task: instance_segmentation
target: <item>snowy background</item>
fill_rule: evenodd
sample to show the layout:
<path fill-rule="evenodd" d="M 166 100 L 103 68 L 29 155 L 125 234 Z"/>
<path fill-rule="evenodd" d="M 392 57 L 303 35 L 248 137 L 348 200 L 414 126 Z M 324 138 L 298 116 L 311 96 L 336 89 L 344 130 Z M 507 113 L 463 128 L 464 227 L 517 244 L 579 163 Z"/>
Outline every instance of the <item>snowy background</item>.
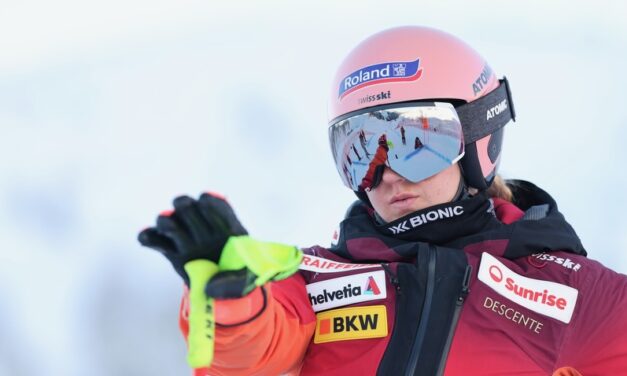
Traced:
<path fill-rule="evenodd" d="M 327 139 L 326 100 L 334 70 L 345 54 L 362 39 L 383 28 L 406 24 L 432 25 L 460 36 L 484 55 L 497 74 L 510 78 L 519 121 L 507 127 L 502 175 L 532 180 L 552 193 L 593 257 L 623 273 L 627 272 L 626 177 L 625 173 L 627 30 L 624 1 L 427 2 L 341 2 L 218 1 L 112 0 L 105 2 L 0 0 L 0 289 L 0 375 L 187 375 L 185 348 L 176 325 L 181 282 L 163 257 L 137 245 L 136 234 L 179 194 L 213 190 L 226 193 L 246 227 L 258 238 L 302 245 L 327 244 L 335 225 L 354 196 L 343 187 L 333 165 Z"/>

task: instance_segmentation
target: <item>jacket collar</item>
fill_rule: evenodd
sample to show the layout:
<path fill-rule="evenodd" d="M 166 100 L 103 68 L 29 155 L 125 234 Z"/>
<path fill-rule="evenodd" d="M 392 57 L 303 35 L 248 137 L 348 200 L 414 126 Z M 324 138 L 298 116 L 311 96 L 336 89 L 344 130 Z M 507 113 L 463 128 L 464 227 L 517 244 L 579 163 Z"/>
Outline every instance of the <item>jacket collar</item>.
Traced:
<path fill-rule="evenodd" d="M 346 218 L 340 225 L 338 244 L 331 250 L 343 257 L 354 260 L 375 260 L 396 261 L 408 258 L 413 258 L 420 247 L 413 247 L 417 243 L 424 243 L 473 251 L 473 245 L 488 241 L 498 240 L 501 246 L 493 248 L 489 252 L 509 258 L 516 258 L 543 251 L 560 250 L 585 255 L 586 252 L 574 230 L 566 221 L 558 209 L 554 199 L 546 192 L 529 182 L 518 180 L 507 181 L 514 194 L 513 204 L 524 211 L 522 218 L 510 224 L 503 223 L 495 214 L 493 202 L 485 193 L 480 193 L 472 197 L 450 203 L 435 206 L 415 212 L 392 222 L 384 224 L 378 224 L 371 210 L 364 205 L 354 204 L 348 212 Z M 516 208 L 509 208 L 507 214 L 516 213 Z M 520 213 L 514 216 L 520 217 Z"/>

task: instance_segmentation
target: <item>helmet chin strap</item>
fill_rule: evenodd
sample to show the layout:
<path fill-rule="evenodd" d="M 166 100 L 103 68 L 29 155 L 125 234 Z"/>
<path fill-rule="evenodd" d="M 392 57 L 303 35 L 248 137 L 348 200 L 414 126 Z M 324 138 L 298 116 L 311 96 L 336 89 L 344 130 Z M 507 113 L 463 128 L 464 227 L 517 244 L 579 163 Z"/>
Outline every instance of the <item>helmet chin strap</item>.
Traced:
<path fill-rule="evenodd" d="M 455 202 L 460 200 L 464 198 L 468 191 L 466 188 L 465 180 L 462 175 L 459 182 L 458 187 L 456 194 L 452 197 L 455 197 L 449 202 Z"/>
<path fill-rule="evenodd" d="M 461 175 L 459 184 L 458 189 L 454 197 L 450 202 L 455 202 L 466 199 L 472 197 L 476 193 L 474 189 L 468 186 L 467 184 L 463 167 L 461 163 L 458 163 Z"/>

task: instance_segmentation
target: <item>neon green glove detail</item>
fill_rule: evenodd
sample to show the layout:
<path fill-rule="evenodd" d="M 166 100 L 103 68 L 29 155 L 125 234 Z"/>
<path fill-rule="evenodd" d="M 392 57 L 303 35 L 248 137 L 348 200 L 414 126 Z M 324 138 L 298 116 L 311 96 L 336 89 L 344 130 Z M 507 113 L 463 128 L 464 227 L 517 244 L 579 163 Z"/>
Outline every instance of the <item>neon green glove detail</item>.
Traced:
<path fill-rule="evenodd" d="M 209 367 L 212 363 L 214 351 L 215 324 L 214 313 L 214 300 L 206 296 L 204 291 L 205 286 L 212 276 L 218 272 L 218 266 L 214 263 L 205 259 L 195 259 L 184 264 L 185 271 L 189 277 L 190 282 L 189 299 L 189 314 L 188 355 L 187 360 L 189 365 L 194 368 Z"/>
<path fill-rule="evenodd" d="M 271 280 L 279 280 L 284 279 L 295 273 L 298 269 L 303 256 L 301 251 L 297 247 L 276 243 L 259 241 L 251 238 L 245 235 L 229 237 L 223 249 L 219 262 L 219 267 L 221 271 L 238 270 L 246 267 L 256 276 L 255 285 L 260 286 Z"/>

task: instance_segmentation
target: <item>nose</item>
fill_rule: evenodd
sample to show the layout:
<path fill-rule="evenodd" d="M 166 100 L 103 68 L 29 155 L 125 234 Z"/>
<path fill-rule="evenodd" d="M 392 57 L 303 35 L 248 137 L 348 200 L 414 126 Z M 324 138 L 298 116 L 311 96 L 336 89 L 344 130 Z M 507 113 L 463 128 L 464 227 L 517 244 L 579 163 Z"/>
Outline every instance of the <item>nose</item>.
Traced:
<path fill-rule="evenodd" d="M 388 167 L 385 167 L 381 180 L 382 183 L 388 184 L 392 184 L 402 180 L 404 180 L 404 178 L 392 170 Z"/>

